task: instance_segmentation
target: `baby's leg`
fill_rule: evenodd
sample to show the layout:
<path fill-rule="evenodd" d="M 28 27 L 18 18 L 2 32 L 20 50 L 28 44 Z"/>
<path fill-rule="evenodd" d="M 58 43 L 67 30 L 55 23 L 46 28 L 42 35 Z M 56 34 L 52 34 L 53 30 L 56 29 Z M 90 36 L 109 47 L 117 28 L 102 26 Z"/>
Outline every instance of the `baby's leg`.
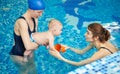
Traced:
<path fill-rule="evenodd" d="M 31 53 L 33 51 L 27 51 L 27 49 L 24 53 L 24 60 L 23 58 L 24 62 L 28 62 L 28 57 Z"/>

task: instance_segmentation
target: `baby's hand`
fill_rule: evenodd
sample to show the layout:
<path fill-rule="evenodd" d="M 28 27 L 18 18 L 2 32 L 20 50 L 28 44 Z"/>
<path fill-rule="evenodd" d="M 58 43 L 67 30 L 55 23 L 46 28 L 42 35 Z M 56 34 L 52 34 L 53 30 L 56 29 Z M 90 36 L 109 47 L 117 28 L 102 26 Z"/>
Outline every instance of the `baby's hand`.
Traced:
<path fill-rule="evenodd" d="M 49 45 L 45 46 L 48 48 L 46 49 L 49 49 Z"/>

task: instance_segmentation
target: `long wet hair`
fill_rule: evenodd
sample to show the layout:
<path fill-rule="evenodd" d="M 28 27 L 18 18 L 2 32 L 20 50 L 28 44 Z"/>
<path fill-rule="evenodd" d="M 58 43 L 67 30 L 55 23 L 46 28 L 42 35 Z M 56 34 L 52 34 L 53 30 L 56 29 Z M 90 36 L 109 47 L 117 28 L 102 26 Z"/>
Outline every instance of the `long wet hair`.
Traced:
<path fill-rule="evenodd" d="M 106 41 L 108 41 L 110 38 L 110 33 L 107 29 L 103 28 L 103 26 L 101 24 L 97 23 L 93 23 L 88 26 L 88 31 L 89 29 L 92 33 L 93 35 L 93 39 L 94 37 L 98 37 L 99 41 L 103 43 Z"/>

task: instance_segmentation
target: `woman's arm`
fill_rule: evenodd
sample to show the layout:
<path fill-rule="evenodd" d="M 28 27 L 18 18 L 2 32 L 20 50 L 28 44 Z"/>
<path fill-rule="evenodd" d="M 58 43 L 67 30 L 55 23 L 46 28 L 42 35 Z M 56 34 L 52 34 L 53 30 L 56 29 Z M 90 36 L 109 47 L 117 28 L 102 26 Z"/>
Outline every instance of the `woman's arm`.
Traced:
<path fill-rule="evenodd" d="M 61 56 L 61 60 L 62 60 L 70 64 L 77 66 L 79 66 L 87 64 L 99 59 L 104 57 L 108 55 L 109 54 L 105 52 L 107 51 L 101 50 L 100 50 L 97 52 L 91 57 L 87 59 L 77 62 L 66 59 L 65 58 Z"/>
<path fill-rule="evenodd" d="M 107 51 L 101 50 L 100 50 L 97 52 L 91 57 L 87 59 L 77 62 L 69 60 L 61 56 L 59 52 L 51 51 L 50 50 L 50 54 L 51 54 L 61 60 L 67 63 L 77 66 L 79 66 L 87 64 L 99 59 L 104 57 L 109 54 L 105 52 Z"/>
<path fill-rule="evenodd" d="M 34 42 L 30 41 L 30 39 L 28 31 L 28 26 L 24 20 L 22 19 L 20 19 L 17 23 L 19 26 L 19 32 L 22 38 L 24 45 L 27 51 L 28 50 L 32 50 L 37 49 L 38 45 Z"/>
<path fill-rule="evenodd" d="M 71 50 L 76 53 L 78 54 L 82 54 L 89 50 L 93 47 L 93 44 L 90 44 L 90 45 L 83 49 L 78 49 L 70 47 L 70 51 Z"/>
<path fill-rule="evenodd" d="M 39 18 L 35 18 L 36 28 L 35 26 L 36 33 L 38 29 L 38 21 L 37 23 L 38 19 Z"/>

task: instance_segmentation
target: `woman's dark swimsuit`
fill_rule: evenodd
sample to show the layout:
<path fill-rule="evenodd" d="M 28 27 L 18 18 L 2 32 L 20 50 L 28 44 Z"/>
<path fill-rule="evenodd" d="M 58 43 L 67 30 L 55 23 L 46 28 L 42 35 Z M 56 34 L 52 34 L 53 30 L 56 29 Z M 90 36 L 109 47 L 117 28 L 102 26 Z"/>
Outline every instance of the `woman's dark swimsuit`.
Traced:
<path fill-rule="evenodd" d="M 10 55 L 14 55 L 23 56 L 25 50 L 26 50 L 22 40 L 21 36 L 16 35 L 14 31 L 14 36 L 15 44 L 12 48 L 11 52 L 10 50 Z M 35 24 L 35 19 L 33 17 L 32 19 L 34 23 L 34 29 L 35 30 L 31 31 L 28 23 L 26 24 L 28 24 L 28 28 L 29 36 L 33 33 L 35 32 L 36 22 Z M 27 22 L 25 18 L 22 16 L 17 19 L 23 19 Z"/>
<path fill-rule="evenodd" d="M 112 54 L 114 53 L 107 48 L 105 47 L 100 47 L 99 50 L 102 48 L 107 50 Z"/>

